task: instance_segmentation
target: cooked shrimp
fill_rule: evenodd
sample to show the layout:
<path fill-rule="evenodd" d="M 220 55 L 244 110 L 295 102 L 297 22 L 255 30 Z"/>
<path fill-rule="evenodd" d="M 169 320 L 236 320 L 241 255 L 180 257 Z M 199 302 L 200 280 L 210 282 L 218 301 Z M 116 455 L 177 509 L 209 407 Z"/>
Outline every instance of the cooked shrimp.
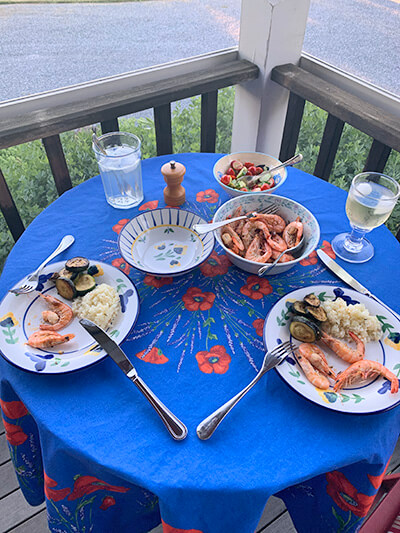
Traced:
<path fill-rule="evenodd" d="M 267 262 L 272 253 L 271 247 L 265 242 L 263 247 L 259 233 L 254 238 L 252 242 L 246 252 L 245 258 L 249 260 L 258 262 L 263 263 Z"/>
<path fill-rule="evenodd" d="M 284 231 L 286 224 L 283 218 L 278 215 L 274 214 L 266 214 L 258 213 L 252 220 L 258 220 L 264 223 L 267 227 L 269 231 L 277 233 L 281 233 Z"/>
<path fill-rule="evenodd" d="M 27 344 L 34 348 L 48 348 L 60 344 L 67 342 L 76 336 L 73 334 L 60 335 L 60 334 L 53 331 L 48 331 L 40 330 L 33 333 L 28 339 Z"/>
<path fill-rule="evenodd" d="M 292 261 L 295 259 L 294 256 L 289 253 L 284 253 L 279 260 L 278 263 L 282 263 Z M 278 250 L 273 250 L 271 256 L 273 260 L 277 258 L 279 256 L 281 252 L 276 251 Z"/>
<path fill-rule="evenodd" d="M 254 223 L 250 220 L 246 221 L 242 229 L 242 239 L 245 249 L 246 250 L 247 250 L 254 238 L 256 234 L 256 229 Z"/>
<path fill-rule="evenodd" d="M 300 217 L 297 217 L 296 221 L 289 223 L 285 228 L 283 232 L 283 238 L 287 244 L 289 248 L 296 246 L 300 241 L 303 234 L 303 225 L 300 221 Z"/>
<path fill-rule="evenodd" d="M 314 344 L 310 343 L 302 343 L 298 348 L 299 353 L 304 357 L 310 362 L 312 366 L 325 376 L 330 377 L 336 380 L 336 375 L 329 366 L 324 353 L 319 347 Z"/>
<path fill-rule="evenodd" d="M 73 317 L 73 312 L 71 307 L 50 295 L 44 295 L 40 294 L 40 297 L 44 299 L 49 306 L 50 307 L 50 311 L 56 314 L 58 318 L 57 322 L 51 322 L 47 320 L 49 317 L 48 312 L 44 311 L 42 315 L 44 320 L 50 322 L 50 323 L 40 325 L 40 329 L 45 330 L 56 331 L 68 325 Z"/>
<path fill-rule="evenodd" d="M 273 235 L 271 235 L 267 240 L 268 243 L 272 249 L 281 252 L 287 249 L 288 248 L 286 243 L 284 239 L 277 234 Z"/>
<path fill-rule="evenodd" d="M 329 388 L 330 384 L 327 377 L 323 375 L 317 370 L 314 368 L 307 358 L 303 357 L 300 352 L 296 352 L 297 358 L 300 365 L 303 370 L 306 377 L 314 386 L 320 389 L 325 390 Z"/>
<path fill-rule="evenodd" d="M 43 319 L 46 323 L 54 325 L 55 324 L 59 321 L 59 316 L 55 312 L 48 310 L 46 310 L 42 312 L 42 317 Z"/>
<path fill-rule="evenodd" d="M 268 240 L 271 236 L 267 226 L 261 221 L 254 220 L 250 220 L 250 223 L 253 224 L 253 225 L 256 230 L 260 230 L 260 231 L 266 240 Z"/>
<path fill-rule="evenodd" d="M 363 359 L 365 355 L 365 345 L 363 341 L 352 332 L 350 331 L 348 332 L 351 337 L 356 343 L 356 349 L 351 348 L 344 342 L 334 338 L 330 336 L 324 332 L 322 332 L 321 340 L 333 351 L 342 359 L 350 364 L 354 363 Z"/>
<path fill-rule="evenodd" d="M 233 213 L 229 218 L 235 218 L 241 216 L 242 212 L 242 206 L 238 206 Z M 237 231 L 238 225 L 243 221 L 237 221 L 230 224 L 228 225 L 235 231 Z"/>
<path fill-rule="evenodd" d="M 240 251 L 244 251 L 244 246 L 242 241 L 240 237 L 230 226 L 231 225 L 228 225 L 223 228 L 223 234 L 227 233 L 231 236 L 233 243 Z"/>
<path fill-rule="evenodd" d="M 391 382 L 391 393 L 397 393 L 399 389 L 399 381 L 397 377 L 383 365 L 375 361 L 367 360 L 362 360 L 354 363 L 338 376 L 337 380 L 334 386 L 334 390 L 337 391 L 349 385 L 381 375 L 382 376 Z"/>

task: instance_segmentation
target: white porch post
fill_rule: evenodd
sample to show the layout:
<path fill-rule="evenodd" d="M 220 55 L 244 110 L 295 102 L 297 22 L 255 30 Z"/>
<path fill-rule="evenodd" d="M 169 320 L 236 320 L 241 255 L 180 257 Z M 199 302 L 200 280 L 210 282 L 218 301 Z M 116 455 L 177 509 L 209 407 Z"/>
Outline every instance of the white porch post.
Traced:
<path fill-rule="evenodd" d="M 287 63 L 297 64 L 300 59 L 308 13 L 310 0 L 242 0 L 239 48 L 239 56 L 256 64 L 260 70 L 260 77 L 256 80 L 236 87 L 232 141 L 232 151 L 261 151 L 277 157 L 279 153 L 288 101 L 288 91 L 270 79 L 271 71 L 275 66 Z"/>

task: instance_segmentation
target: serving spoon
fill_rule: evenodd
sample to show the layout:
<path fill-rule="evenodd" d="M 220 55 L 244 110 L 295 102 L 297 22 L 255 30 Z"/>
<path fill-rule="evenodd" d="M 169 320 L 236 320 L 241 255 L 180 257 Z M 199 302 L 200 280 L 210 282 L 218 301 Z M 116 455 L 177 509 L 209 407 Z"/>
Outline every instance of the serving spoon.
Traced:
<path fill-rule="evenodd" d="M 279 260 L 285 253 L 298 251 L 302 248 L 305 242 L 304 233 L 299 243 L 295 246 L 282 251 L 274 261 L 275 262 L 266 265 L 262 267 L 258 270 L 258 276 L 262 276 L 267 272 L 273 268 L 278 262 Z"/>
<path fill-rule="evenodd" d="M 260 179 L 268 175 L 272 176 L 276 171 L 291 165 L 297 164 L 303 160 L 302 154 L 298 154 L 284 162 L 276 166 L 257 175 L 250 177 L 246 179 L 246 175 L 239 178 L 245 181 L 247 187 L 251 187 L 257 183 Z"/>

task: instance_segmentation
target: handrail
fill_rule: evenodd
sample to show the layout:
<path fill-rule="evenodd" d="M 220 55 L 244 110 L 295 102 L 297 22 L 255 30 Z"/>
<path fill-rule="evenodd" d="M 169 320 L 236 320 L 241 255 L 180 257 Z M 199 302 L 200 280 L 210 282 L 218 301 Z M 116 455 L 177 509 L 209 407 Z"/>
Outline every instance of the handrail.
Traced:
<path fill-rule="evenodd" d="M 273 68 L 271 79 L 288 89 L 297 96 L 310 102 L 327 111 L 333 116 L 347 123 L 369 135 L 381 143 L 400 152 L 400 125 L 397 117 L 374 105 L 370 104 L 329 82 L 325 81 L 301 68 L 292 64 L 287 64 Z"/>
<path fill-rule="evenodd" d="M 218 89 L 254 79 L 258 76 L 258 67 L 246 60 L 235 59 L 197 71 L 189 71 L 176 75 L 171 75 L 161 80 L 141 83 L 140 77 L 136 78 L 134 86 L 99 95 L 93 98 L 83 98 L 47 109 L 43 97 L 43 108 L 19 115 L 6 117 L 0 121 L 0 149 L 34 140 L 51 136 L 67 131 L 151 108 L 165 105 L 174 101 L 200 94 L 209 93 Z"/>

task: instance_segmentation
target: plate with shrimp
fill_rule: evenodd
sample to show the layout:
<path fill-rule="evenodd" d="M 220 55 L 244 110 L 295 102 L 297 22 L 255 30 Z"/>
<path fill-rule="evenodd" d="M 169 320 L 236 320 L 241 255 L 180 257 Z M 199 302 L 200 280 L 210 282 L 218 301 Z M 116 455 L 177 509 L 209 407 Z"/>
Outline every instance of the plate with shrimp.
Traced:
<path fill-rule="evenodd" d="M 288 356 L 282 364 L 275 369 L 281 378 L 294 390 L 305 398 L 318 405 L 338 412 L 354 414 L 369 414 L 385 411 L 394 407 L 400 403 L 399 381 L 400 373 L 400 322 L 386 307 L 366 296 L 351 289 L 328 285 L 316 285 L 300 288 L 285 295 L 272 307 L 265 321 L 263 335 L 266 350 L 290 339 L 292 343 L 292 355 Z M 307 312 L 307 307 L 322 307 L 327 313 L 327 317 L 320 321 Z M 294 326 L 296 321 L 307 326 L 299 335 Z M 301 304 L 311 295 L 315 299 L 310 306 Z M 305 316 L 299 318 L 295 306 L 300 307 Z M 309 333 L 311 338 L 302 338 Z"/>
<path fill-rule="evenodd" d="M 103 359 L 107 354 L 79 324 L 77 313 L 98 311 L 90 307 L 90 302 L 94 300 L 90 295 L 95 295 L 97 299 L 106 298 L 108 292 L 114 299 L 112 304 L 113 310 L 106 326 L 102 315 L 103 323 L 99 323 L 118 344 L 123 342 L 135 324 L 139 313 L 139 297 L 135 286 L 128 276 L 113 266 L 99 261 L 93 261 L 93 276 L 96 281 L 96 287 L 84 296 L 75 300 L 65 299 L 57 290 L 54 274 L 62 271 L 65 263 L 59 262 L 48 265 L 40 275 L 37 289 L 27 294 L 15 294 L 8 292 L 0 304 L 0 353 L 10 363 L 26 371 L 45 374 L 58 374 L 72 372 L 89 366 Z M 92 315 L 87 317 L 95 321 Z M 14 286 L 21 286 L 21 281 Z"/>

